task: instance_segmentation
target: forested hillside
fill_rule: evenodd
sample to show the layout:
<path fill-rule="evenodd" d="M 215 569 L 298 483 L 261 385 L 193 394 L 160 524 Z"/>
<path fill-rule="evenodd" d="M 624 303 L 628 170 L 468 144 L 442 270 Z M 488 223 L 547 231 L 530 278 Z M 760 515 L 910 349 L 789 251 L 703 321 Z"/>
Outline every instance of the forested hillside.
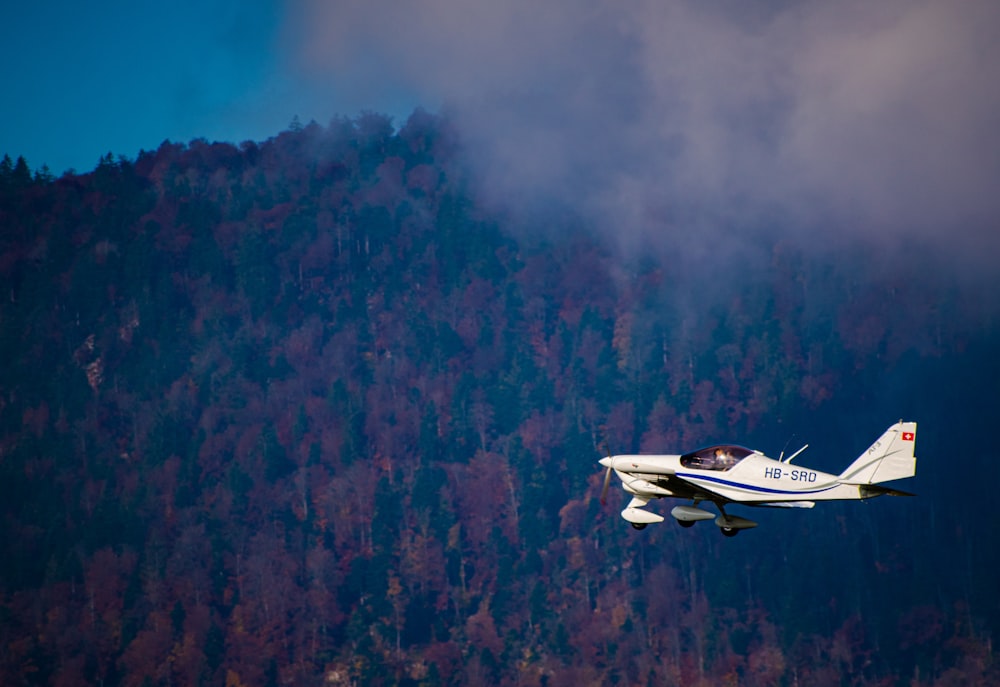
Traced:
<path fill-rule="evenodd" d="M 398 129 L 377 113 L 290 129 L 263 143 L 169 143 L 131 159 L 108 156 L 90 173 L 53 178 L 7 158 L 0 172 L 0 683 L 7 685 L 750 685 L 947 685 L 1000 683 L 991 642 L 999 617 L 997 520 L 984 479 L 996 465 L 997 297 L 944 269 L 917 246 L 887 254 L 864 246 L 832 256 L 779 238 L 719 267 L 659 248 L 636 255 L 621 251 L 612 230 L 574 217 L 510 223 L 478 201 L 448 121 L 418 110 Z M 751 511 L 762 526 L 729 541 L 710 524 L 683 531 L 670 521 L 637 533 L 618 517 L 624 495 L 614 490 L 606 509 L 598 503 L 602 450 L 678 452 L 716 441 L 740 442 L 773 454 L 812 444 L 798 462 L 837 473 L 899 417 L 919 421 L 917 498 L 820 505 L 810 511 Z"/>

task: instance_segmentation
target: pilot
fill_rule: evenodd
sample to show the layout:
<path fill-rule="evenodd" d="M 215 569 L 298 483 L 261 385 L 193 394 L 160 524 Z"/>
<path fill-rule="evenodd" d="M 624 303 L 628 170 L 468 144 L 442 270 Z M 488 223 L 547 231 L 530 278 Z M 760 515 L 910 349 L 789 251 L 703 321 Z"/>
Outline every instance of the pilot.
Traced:
<path fill-rule="evenodd" d="M 721 448 L 716 448 L 714 456 L 714 464 L 717 469 L 727 469 L 736 463 L 732 455 Z"/>
<path fill-rule="evenodd" d="M 726 456 L 721 448 L 715 449 L 711 467 L 718 469 L 725 468 L 727 464 Z"/>

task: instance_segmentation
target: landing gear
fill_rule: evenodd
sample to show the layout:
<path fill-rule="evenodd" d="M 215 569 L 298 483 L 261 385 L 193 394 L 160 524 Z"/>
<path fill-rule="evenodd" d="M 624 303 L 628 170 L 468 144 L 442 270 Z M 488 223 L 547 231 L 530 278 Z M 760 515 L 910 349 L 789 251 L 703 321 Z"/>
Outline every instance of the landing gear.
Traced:
<path fill-rule="evenodd" d="M 640 530 L 645 528 L 648 524 L 662 522 L 665 518 L 655 513 L 651 513 L 643 508 L 649 503 L 649 498 L 643 497 L 636 495 L 632 499 L 621 514 L 623 519 L 629 522 L 633 528 Z"/>
<path fill-rule="evenodd" d="M 716 503 L 721 515 L 715 521 L 722 534 L 727 537 L 733 537 L 737 535 L 740 530 L 752 528 L 757 526 L 756 522 L 736 516 L 730 516 L 726 513 L 722 504 Z"/>
<path fill-rule="evenodd" d="M 703 520 L 711 520 L 715 517 L 710 513 L 698 507 L 700 500 L 696 499 L 692 506 L 676 506 L 671 510 L 671 514 L 680 526 L 687 528 L 692 526 L 697 522 Z"/>
<path fill-rule="evenodd" d="M 721 515 L 716 521 L 722 534 L 727 537 L 733 537 L 737 535 L 739 530 L 727 525 L 730 519 L 726 513 L 722 504 L 720 503 L 716 503 Z"/>

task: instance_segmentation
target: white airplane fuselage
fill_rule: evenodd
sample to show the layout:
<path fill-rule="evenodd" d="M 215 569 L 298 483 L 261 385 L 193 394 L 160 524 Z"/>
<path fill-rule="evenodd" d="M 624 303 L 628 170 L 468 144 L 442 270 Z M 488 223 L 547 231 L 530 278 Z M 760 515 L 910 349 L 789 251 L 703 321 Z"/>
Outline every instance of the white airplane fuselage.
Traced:
<path fill-rule="evenodd" d="M 813 505 L 806 502 L 863 498 L 858 485 L 840 483 L 837 475 L 778 461 L 756 451 L 728 470 L 712 470 L 681 466 L 680 455 L 619 455 L 601 459 L 600 464 L 612 467 L 626 491 L 635 495 L 650 498 L 666 497 L 695 498 L 752 504 L 787 502 L 797 502 L 801 506 Z M 672 480 L 673 475 L 683 480 Z"/>

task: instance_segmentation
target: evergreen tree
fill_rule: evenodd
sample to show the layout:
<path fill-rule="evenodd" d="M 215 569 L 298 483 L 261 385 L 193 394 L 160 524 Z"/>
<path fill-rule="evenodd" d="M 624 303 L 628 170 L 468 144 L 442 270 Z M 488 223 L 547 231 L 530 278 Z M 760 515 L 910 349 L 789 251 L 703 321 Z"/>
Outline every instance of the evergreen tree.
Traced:
<path fill-rule="evenodd" d="M 15 164 L 11 173 L 11 182 L 14 188 L 20 189 L 29 186 L 32 181 L 31 173 L 27 162 L 23 156 L 19 156 Z"/>
<path fill-rule="evenodd" d="M 34 178 L 35 183 L 40 183 L 44 184 L 52 182 L 55 178 L 47 164 L 43 164 L 40 168 L 35 171 Z"/>

